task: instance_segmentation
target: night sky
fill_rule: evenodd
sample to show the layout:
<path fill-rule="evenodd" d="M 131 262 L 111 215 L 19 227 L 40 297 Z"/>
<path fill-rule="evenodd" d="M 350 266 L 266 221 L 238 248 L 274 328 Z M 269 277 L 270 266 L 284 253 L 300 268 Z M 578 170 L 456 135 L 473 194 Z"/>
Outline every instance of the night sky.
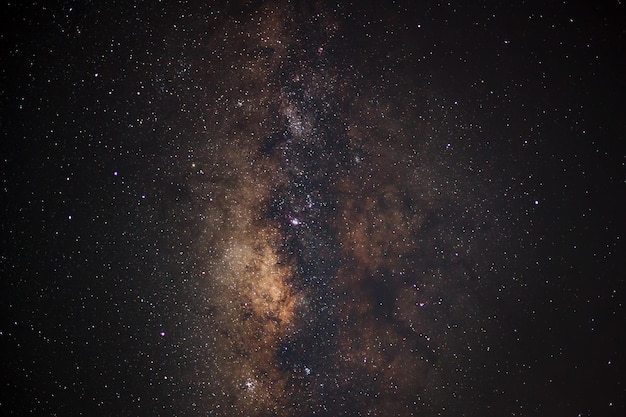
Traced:
<path fill-rule="evenodd" d="M 626 416 L 626 104 L 626 28 L 623 2 L 370 1 L 84 1 L 6 2 L 2 10 L 0 296 L 0 414 L 47 416 L 617 416 Z"/>

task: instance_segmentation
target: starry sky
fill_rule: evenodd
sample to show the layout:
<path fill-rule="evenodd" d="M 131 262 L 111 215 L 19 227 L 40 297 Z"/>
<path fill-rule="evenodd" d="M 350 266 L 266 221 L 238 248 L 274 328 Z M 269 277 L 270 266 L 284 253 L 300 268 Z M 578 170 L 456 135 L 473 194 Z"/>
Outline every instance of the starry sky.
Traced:
<path fill-rule="evenodd" d="M 78 416 L 626 416 L 625 328 L 626 148 L 626 31 L 623 2 L 305 1 L 84 1 L 7 2 L 2 9 L 0 292 L 0 411 L 1 415 Z"/>

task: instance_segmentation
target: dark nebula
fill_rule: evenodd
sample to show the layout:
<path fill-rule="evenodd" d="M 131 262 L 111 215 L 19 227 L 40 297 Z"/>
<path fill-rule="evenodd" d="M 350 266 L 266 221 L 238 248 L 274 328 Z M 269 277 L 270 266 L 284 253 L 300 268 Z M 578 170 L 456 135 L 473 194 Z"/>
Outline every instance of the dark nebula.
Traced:
<path fill-rule="evenodd" d="M 1 415 L 207 416 L 622 416 L 626 414 L 624 279 L 625 179 L 626 28 L 617 17 L 625 11 L 620 2 L 584 7 L 567 1 L 557 6 L 418 2 L 332 2 L 295 0 L 196 2 L 58 2 L 4 7 L 2 118 L 2 315 L 0 334 L 3 350 L 0 407 Z"/>

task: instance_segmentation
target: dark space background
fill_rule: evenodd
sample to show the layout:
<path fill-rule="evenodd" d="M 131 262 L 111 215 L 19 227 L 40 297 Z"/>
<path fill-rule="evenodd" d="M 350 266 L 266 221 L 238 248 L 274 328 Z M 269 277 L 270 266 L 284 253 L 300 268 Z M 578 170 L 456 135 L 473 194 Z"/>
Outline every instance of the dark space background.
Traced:
<path fill-rule="evenodd" d="M 621 1 L 591 2 L 331 2 L 297 1 L 117 1 L 8 2 L 2 8 L 1 194 L 0 320 L 0 415 L 55 416 L 625 416 L 626 412 L 624 279 L 626 224 L 626 25 Z"/>

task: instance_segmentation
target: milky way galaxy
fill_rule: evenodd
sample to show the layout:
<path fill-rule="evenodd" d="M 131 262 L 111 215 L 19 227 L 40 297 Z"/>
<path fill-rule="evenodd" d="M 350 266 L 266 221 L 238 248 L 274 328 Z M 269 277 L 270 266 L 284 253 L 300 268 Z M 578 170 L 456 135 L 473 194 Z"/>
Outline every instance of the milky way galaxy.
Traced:
<path fill-rule="evenodd" d="M 1 359 L 0 415 L 332 417 L 341 416 L 623 416 L 625 410 L 623 280 L 624 205 L 623 112 L 626 32 L 618 18 L 624 6 L 548 5 L 416 1 L 358 2 L 237 0 L 208 2 L 59 2 L 55 5 L 8 5 L 3 69 L 1 169 L 3 183 L 0 342 L 10 354 Z"/>
<path fill-rule="evenodd" d="M 420 141 L 431 132 L 427 121 L 403 121 L 401 104 L 384 98 L 391 93 L 362 88 L 367 82 L 352 63 L 341 60 L 344 49 L 349 47 L 340 23 L 323 7 L 267 5 L 226 25 L 214 38 L 227 43 L 222 49 L 233 51 L 210 71 L 222 81 L 221 105 L 206 123 L 214 126 L 206 155 L 194 151 L 194 165 L 211 167 L 193 187 L 193 197 L 200 200 L 210 191 L 212 197 L 197 209 L 206 216 L 205 229 L 197 240 L 197 252 L 217 248 L 206 269 L 213 290 L 207 301 L 214 309 L 205 326 L 215 326 L 215 370 L 219 393 L 210 399 L 212 409 L 223 410 L 224 415 L 339 415 L 343 409 L 353 408 L 355 414 L 401 415 L 437 399 L 429 391 L 438 383 L 444 388 L 451 366 L 445 344 L 430 335 L 441 332 L 440 315 L 450 315 L 444 323 L 471 318 L 475 307 L 463 290 L 474 273 L 467 255 L 472 247 L 440 223 L 460 201 L 433 192 L 432 183 L 440 157 Z"/>

